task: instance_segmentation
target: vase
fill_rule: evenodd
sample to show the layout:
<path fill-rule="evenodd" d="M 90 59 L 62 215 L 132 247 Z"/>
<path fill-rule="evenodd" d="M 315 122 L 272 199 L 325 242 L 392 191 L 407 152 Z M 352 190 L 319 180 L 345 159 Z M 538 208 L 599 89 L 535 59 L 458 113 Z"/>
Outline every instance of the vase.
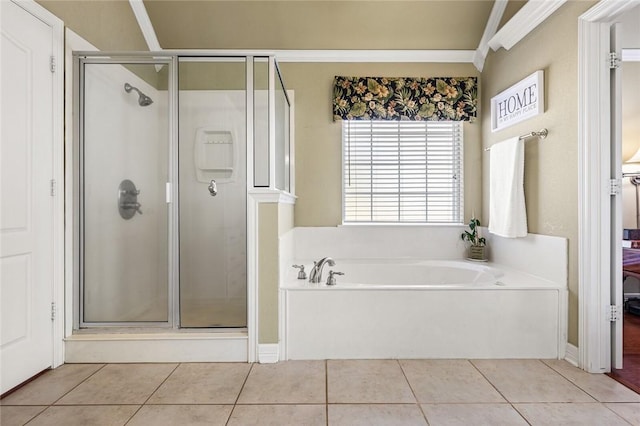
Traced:
<path fill-rule="evenodd" d="M 469 257 L 470 259 L 479 260 L 485 260 L 485 246 L 471 246 L 469 249 Z"/>

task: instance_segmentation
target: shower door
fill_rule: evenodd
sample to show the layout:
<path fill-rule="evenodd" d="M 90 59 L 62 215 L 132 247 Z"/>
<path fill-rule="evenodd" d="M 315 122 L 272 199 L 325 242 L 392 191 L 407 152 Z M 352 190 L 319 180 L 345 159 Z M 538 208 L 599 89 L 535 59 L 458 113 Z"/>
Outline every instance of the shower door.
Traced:
<path fill-rule="evenodd" d="M 165 188 L 169 178 L 168 70 L 171 61 L 112 62 L 109 58 L 80 60 L 80 165 L 79 178 L 80 258 L 79 327 L 124 325 L 167 326 L 171 325 L 168 254 L 168 207 Z"/>
<path fill-rule="evenodd" d="M 208 328 L 228 328 L 247 327 L 246 208 L 246 121 L 246 58 L 236 58 L 179 58 L 178 71 L 179 163 L 179 239 L 180 269 L 179 302 L 181 327 Z"/>

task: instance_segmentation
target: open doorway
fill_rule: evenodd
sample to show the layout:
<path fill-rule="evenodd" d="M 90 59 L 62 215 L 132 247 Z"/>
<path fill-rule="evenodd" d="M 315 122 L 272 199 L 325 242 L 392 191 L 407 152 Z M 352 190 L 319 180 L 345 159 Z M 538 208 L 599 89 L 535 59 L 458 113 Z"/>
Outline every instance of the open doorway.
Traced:
<path fill-rule="evenodd" d="M 614 364 L 610 376 L 636 391 L 640 394 L 640 119 L 640 99 L 636 96 L 640 89 L 640 32 L 637 27 L 640 22 L 640 7 L 637 7 L 622 17 L 620 32 L 620 45 L 622 49 L 621 74 L 621 145 L 623 178 L 622 183 L 622 227 L 624 228 L 622 244 L 622 278 L 621 288 L 624 309 L 620 318 L 622 322 L 622 368 Z"/>

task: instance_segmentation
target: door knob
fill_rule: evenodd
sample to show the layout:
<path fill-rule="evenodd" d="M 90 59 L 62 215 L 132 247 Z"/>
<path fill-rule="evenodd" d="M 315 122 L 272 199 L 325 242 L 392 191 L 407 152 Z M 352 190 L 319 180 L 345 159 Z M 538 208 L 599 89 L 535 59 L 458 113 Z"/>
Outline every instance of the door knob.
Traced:
<path fill-rule="evenodd" d="M 211 196 L 216 196 L 218 191 L 217 190 L 217 185 L 215 181 L 215 180 L 212 179 L 209 184 L 208 189 L 210 193 Z"/>

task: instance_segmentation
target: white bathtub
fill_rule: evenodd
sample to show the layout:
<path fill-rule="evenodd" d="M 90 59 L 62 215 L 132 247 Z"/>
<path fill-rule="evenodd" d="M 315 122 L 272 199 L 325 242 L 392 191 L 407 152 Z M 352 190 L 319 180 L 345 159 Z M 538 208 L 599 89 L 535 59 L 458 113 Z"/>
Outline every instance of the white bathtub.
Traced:
<path fill-rule="evenodd" d="M 337 276 L 337 285 L 313 284 L 296 279 L 296 270 L 292 269 L 284 275 L 281 285 L 281 359 L 359 359 L 392 358 L 557 358 L 563 356 L 566 339 L 566 283 L 556 283 L 500 265 L 465 261 L 393 260 L 357 260 L 335 259 L 337 265 L 324 267 L 323 282 L 330 270 L 344 272 L 344 276 Z M 302 262 L 309 270 L 313 262 Z"/>
<path fill-rule="evenodd" d="M 375 259 L 366 261 L 358 260 L 338 260 L 335 267 L 324 266 L 323 283 L 325 283 L 330 270 L 344 272 L 345 276 L 337 276 L 337 281 L 341 287 L 351 287 L 374 286 L 378 288 L 412 288 L 426 286 L 450 287 L 495 285 L 503 274 L 501 270 L 479 262 L 432 260 L 408 260 L 402 259 L 396 260 Z M 293 270 L 288 278 L 290 282 L 298 276 Z M 311 268 L 313 262 L 307 262 L 307 269 Z M 296 284 L 307 284 L 298 282 Z"/>

